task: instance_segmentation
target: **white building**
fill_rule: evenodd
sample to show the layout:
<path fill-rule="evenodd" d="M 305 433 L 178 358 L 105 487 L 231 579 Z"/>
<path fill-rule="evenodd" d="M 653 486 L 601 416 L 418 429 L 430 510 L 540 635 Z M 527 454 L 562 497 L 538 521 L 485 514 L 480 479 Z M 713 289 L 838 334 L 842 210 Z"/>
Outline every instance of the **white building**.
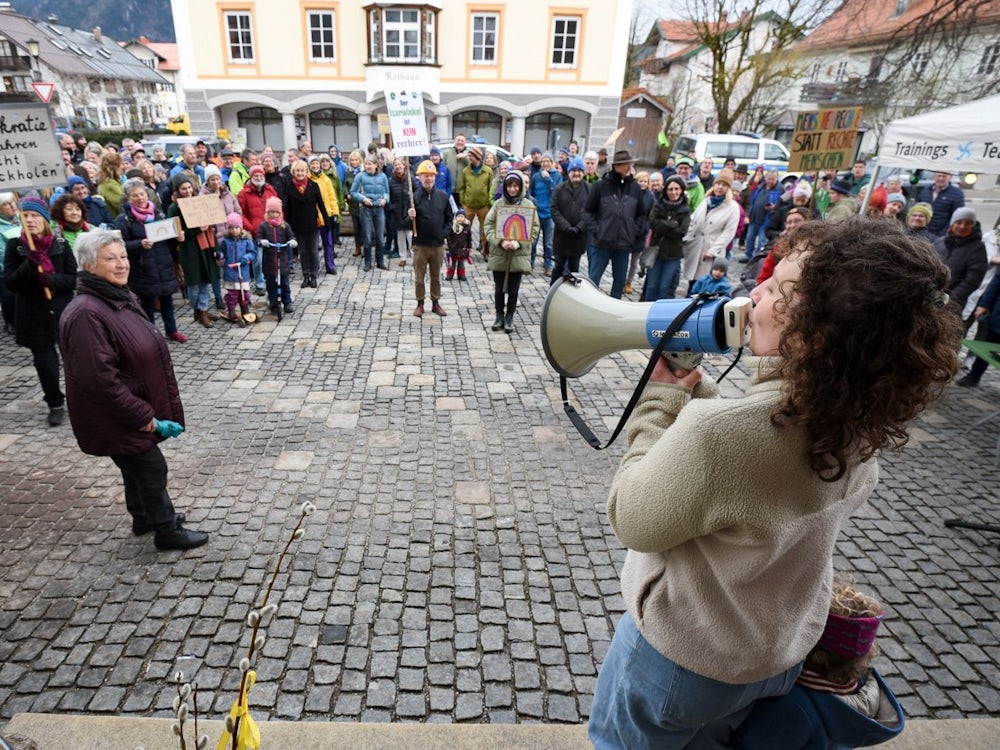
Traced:
<path fill-rule="evenodd" d="M 160 90 L 167 82 L 157 71 L 147 66 L 113 40 L 104 36 L 99 28 L 84 31 L 61 25 L 53 17 L 44 22 L 11 12 L 9 4 L 0 5 L 0 72 L 4 79 L 6 92 L 0 95 L 23 101 L 35 100 L 30 85 L 33 74 L 41 81 L 55 83 L 55 91 L 49 106 L 54 117 L 75 120 L 75 127 L 87 127 L 91 123 L 102 128 L 120 128 L 137 127 L 165 115 L 159 96 Z M 30 53 L 36 44 L 37 59 Z"/>
<path fill-rule="evenodd" d="M 141 36 L 137 39 L 122 43 L 122 46 L 138 58 L 144 64 L 160 73 L 167 82 L 159 88 L 159 102 L 168 117 L 183 114 L 186 110 L 186 103 L 180 73 L 177 43 L 153 42 L 145 36 Z"/>

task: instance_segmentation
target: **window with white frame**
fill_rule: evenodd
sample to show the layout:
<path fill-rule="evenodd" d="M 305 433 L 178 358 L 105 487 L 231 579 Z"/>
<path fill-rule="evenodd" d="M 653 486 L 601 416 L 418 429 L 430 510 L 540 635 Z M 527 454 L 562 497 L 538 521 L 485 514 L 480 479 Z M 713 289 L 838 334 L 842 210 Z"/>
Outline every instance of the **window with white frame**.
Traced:
<path fill-rule="evenodd" d="M 994 43 L 987 46 L 985 49 L 977 70 L 977 75 L 982 76 L 993 74 L 1000 66 L 1000 43 Z"/>
<path fill-rule="evenodd" d="M 930 61 L 930 52 L 925 50 L 915 52 L 911 59 L 911 66 L 915 76 L 919 78 L 926 70 Z"/>
<path fill-rule="evenodd" d="M 816 83 L 820 76 L 822 69 L 822 65 L 820 62 L 816 62 L 811 66 L 810 75 L 810 83 Z"/>
<path fill-rule="evenodd" d="M 333 10 L 325 10 L 321 11 L 309 11 L 308 20 L 310 40 L 310 59 L 315 62 L 332 62 L 336 60 L 335 39 L 335 19 Z"/>
<path fill-rule="evenodd" d="M 436 26 L 438 9 L 430 6 L 405 6 L 387 7 L 365 6 L 369 14 L 369 62 L 373 64 L 412 64 L 433 65 L 437 64 Z"/>
<path fill-rule="evenodd" d="M 471 38 L 471 64 L 476 65 L 495 65 L 497 61 L 497 34 L 499 26 L 499 13 L 474 13 L 472 17 Z"/>
<path fill-rule="evenodd" d="M 249 13 L 243 12 L 228 12 L 224 14 L 227 34 L 227 39 L 229 54 L 229 62 L 235 64 L 253 64 L 255 60 L 251 27 L 251 17 Z"/>
<path fill-rule="evenodd" d="M 551 67 L 573 68 L 577 66 L 577 52 L 581 20 L 580 16 L 554 16 L 554 22 L 551 61 Z"/>

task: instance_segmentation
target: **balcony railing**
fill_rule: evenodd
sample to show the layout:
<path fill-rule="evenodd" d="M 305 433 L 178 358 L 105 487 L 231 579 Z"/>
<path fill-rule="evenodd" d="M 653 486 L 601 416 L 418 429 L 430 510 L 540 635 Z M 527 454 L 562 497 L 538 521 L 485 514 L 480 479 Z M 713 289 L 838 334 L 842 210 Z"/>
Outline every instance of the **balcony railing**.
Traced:
<path fill-rule="evenodd" d="M 6 72 L 9 71 L 29 71 L 31 67 L 29 58 L 18 56 L 0 56 L 0 71 Z"/>

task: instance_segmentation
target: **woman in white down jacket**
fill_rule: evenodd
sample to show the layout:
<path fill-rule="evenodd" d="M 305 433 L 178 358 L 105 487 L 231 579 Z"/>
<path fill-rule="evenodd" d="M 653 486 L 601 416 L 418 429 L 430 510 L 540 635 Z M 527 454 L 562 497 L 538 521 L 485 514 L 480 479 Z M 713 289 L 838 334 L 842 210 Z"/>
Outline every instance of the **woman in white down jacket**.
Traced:
<path fill-rule="evenodd" d="M 694 280 L 709 272 L 713 261 L 717 258 L 725 259 L 728 247 L 735 237 L 739 225 L 740 209 L 732 194 L 732 181 L 734 176 L 731 170 L 725 169 L 719 173 L 711 190 L 699 204 L 692 217 L 689 230 L 684 239 L 685 243 L 684 265 L 683 274 L 691 286 Z"/>

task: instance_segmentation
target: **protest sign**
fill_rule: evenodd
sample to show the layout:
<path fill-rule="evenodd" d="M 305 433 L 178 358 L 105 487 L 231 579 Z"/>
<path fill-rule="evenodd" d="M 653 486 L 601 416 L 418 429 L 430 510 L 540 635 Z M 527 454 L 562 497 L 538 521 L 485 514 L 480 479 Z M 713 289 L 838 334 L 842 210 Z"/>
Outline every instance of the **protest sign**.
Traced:
<path fill-rule="evenodd" d="M 179 217 L 172 217 L 172 218 L 151 222 L 145 225 L 146 237 L 155 242 L 166 240 L 174 239 L 182 236 L 182 229 Z"/>
<path fill-rule="evenodd" d="M 185 222 L 188 227 L 203 227 L 226 223 L 226 214 L 218 194 L 205 194 L 190 197 L 177 199 L 177 203 Z"/>
<path fill-rule="evenodd" d="M 857 137 L 862 115 L 862 107 L 841 108 L 799 112 L 796 116 L 796 124 L 790 151 L 789 171 L 843 170 L 851 167 L 855 156 Z"/>
<path fill-rule="evenodd" d="M 427 127 L 422 94 L 414 89 L 391 88 L 384 92 L 393 142 L 393 152 L 395 156 L 421 156 L 429 154 L 430 148 L 427 132 Z"/>
<path fill-rule="evenodd" d="M 0 104 L 0 191 L 23 191 L 64 185 L 67 179 L 64 163 L 52 127 L 48 107 L 43 104 L 19 104 Z"/>
<path fill-rule="evenodd" d="M 501 239 L 523 242 L 530 242 L 535 209 L 531 206 L 499 204 L 496 208 L 496 225 Z"/>

